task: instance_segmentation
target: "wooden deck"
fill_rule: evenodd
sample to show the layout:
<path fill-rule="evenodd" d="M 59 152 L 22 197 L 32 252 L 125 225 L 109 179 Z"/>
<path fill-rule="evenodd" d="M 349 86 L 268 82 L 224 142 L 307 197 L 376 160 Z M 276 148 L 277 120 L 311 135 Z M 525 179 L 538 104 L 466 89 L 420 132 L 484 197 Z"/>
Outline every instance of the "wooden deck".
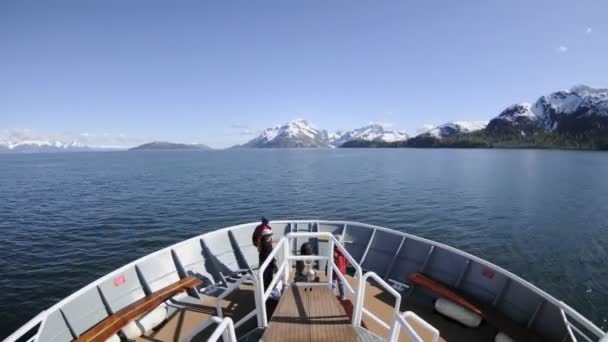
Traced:
<path fill-rule="evenodd" d="M 198 326 L 207 320 L 212 316 L 217 315 L 214 298 L 204 296 L 202 300 L 197 304 L 190 304 L 172 314 L 165 323 L 145 335 L 134 340 L 137 342 L 177 342 Z M 255 308 L 253 289 L 252 285 L 242 284 L 240 288 L 226 297 L 222 302 L 222 309 L 225 317 L 231 317 L 235 323 L 249 313 Z M 255 317 L 236 330 L 237 334 L 241 335 L 251 330 L 256 328 L 257 324 Z M 193 342 L 206 341 L 211 332 L 215 329 L 216 325 L 214 324 L 193 338 Z"/>
<path fill-rule="evenodd" d="M 262 338 L 264 342 L 285 341 L 357 341 L 357 334 L 351 323 L 350 318 L 329 287 L 322 286 L 304 287 L 293 284 L 285 290 Z"/>
<path fill-rule="evenodd" d="M 500 331 L 506 332 L 516 340 L 524 342 L 528 341 L 532 342 L 543 341 L 540 337 L 508 320 L 503 315 L 499 315 L 496 310 L 488 305 L 477 303 L 489 318 L 484 320 L 478 328 L 469 328 L 439 314 L 435 311 L 432 304 L 434 299 L 421 289 L 416 289 L 408 296 L 402 293 L 402 300 L 400 308 L 400 312 L 412 311 L 439 330 L 440 334 L 439 341 L 461 341 L 480 342 L 493 341 L 496 334 Z M 394 301 L 393 297 L 381 288 L 367 283 L 366 288 L 366 295 L 364 306 L 389 325 L 392 320 Z M 363 315 L 362 320 L 371 331 L 382 337 L 386 337 L 388 331 L 374 321 Z M 424 341 L 430 340 L 430 335 L 428 330 L 412 321 L 408 321 Z M 401 330 L 399 337 L 399 342 L 408 342 L 412 340 Z M 355 281 L 352 277 L 346 276 L 350 283 L 354 285 Z"/>
<path fill-rule="evenodd" d="M 275 301 L 268 301 L 267 305 L 269 324 L 262 337 L 264 342 L 281 341 L 365 341 L 352 326 L 348 309 L 351 304 L 348 300 L 340 303 L 335 294 L 327 287 L 314 285 L 312 292 L 293 284 L 284 291 L 277 307 Z M 485 321 L 477 328 L 467 328 L 435 312 L 432 305 L 433 300 L 424 290 L 415 290 L 410 296 L 403 294 L 400 311 L 412 311 L 440 330 L 440 341 L 462 341 L 479 342 L 492 341 L 499 329 Z M 162 326 L 135 340 L 139 342 L 176 342 L 210 317 L 216 314 L 214 302 L 211 298 L 205 298 L 198 304 L 189 306 L 176 312 Z M 240 289 L 227 297 L 222 304 L 224 314 L 236 321 L 255 308 L 253 286 L 243 284 Z M 366 297 L 364 306 L 389 325 L 392 321 L 394 298 L 383 289 L 368 283 L 366 287 Z M 375 334 L 383 338 L 387 336 L 388 331 L 370 318 L 363 315 L 362 324 Z M 240 337 L 258 326 L 254 317 L 235 332 Z M 414 323 L 410 322 L 424 341 L 430 340 L 430 334 L 425 328 Z M 215 325 L 193 338 L 194 342 L 205 341 Z M 402 330 L 399 337 L 399 342 L 408 342 L 412 340 Z M 534 338 L 521 338 L 516 341 L 540 341 Z M 355 281 L 352 277 L 346 276 L 350 283 L 354 285 Z"/>

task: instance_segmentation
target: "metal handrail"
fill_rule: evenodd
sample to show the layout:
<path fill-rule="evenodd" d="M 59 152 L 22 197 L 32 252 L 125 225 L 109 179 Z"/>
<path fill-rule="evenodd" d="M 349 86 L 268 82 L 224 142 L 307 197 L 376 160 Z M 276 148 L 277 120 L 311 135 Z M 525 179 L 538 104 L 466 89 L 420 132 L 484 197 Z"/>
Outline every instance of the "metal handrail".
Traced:
<path fill-rule="evenodd" d="M 389 337 L 389 342 L 398 341 L 399 337 L 399 333 L 400 327 L 404 329 L 408 334 L 411 339 L 415 342 L 425 342 L 418 334 L 412 326 L 407 321 L 408 318 L 413 320 L 431 332 L 432 337 L 431 342 L 437 342 L 439 339 L 439 332 L 436 328 L 414 313 L 415 312 L 407 311 L 400 315 L 395 315 L 394 320 L 391 326 L 391 329 Z"/>
<path fill-rule="evenodd" d="M 560 308 L 560 313 L 563 321 L 566 327 L 568 334 L 573 342 L 578 342 L 578 340 L 575 335 L 575 332 L 580 336 L 584 338 L 585 340 L 589 342 L 594 342 L 591 338 L 575 325 L 570 322 L 564 309 Z M 600 338 L 604 337 L 608 335 L 598 335 L 595 337 Z M 592 330 L 590 331 L 595 334 L 595 333 L 597 333 Z M 588 329 L 590 328 L 586 327 L 584 327 Z"/>
<path fill-rule="evenodd" d="M 359 281 L 359 290 L 358 294 L 359 298 L 357 302 L 361 305 L 357 305 L 355 309 L 356 313 L 356 318 L 355 325 L 360 327 L 362 318 L 362 312 L 369 316 L 373 319 L 378 322 L 382 322 L 381 324 L 386 330 L 391 328 L 387 324 L 383 322 L 375 315 L 363 307 L 365 292 L 366 289 L 365 284 L 369 278 L 372 278 L 379 284 L 388 292 L 395 297 L 395 303 L 393 315 L 395 317 L 399 315 L 399 310 L 401 302 L 401 295 L 387 283 L 379 276 L 374 272 L 371 271 L 362 276 Z M 390 330 L 389 332 L 389 338 L 390 336 Z"/>
<path fill-rule="evenodd" d="M 573 329 L 581 336 L 585 338 L 588 341 L 594 341 L 590 338 L 577 327 L 571 323 L 568 319 L 569 316 L 575 320 L 576 322 L 580 324 L 595 336 L 599 339 L 608 336 L 608 334 L 604 332 L 573 309 L 562 301 L 559 302 L 560 311 L 563 320 L 567 330 L 570 336 L 574 342 L 578 342 L 572 330 Z"/>
<path fill-rule="evenodd" d="M 353 305 L 356 309 L 361 303 L 358 291 L 360 291 L 360 286 L 357 286 L 357 289 L 353 289 L 334 263 L 333 256 L 333 251 L 334 247 L 338 248 L 349 262 L 351 266 L 355 269 L 355 278 L 361 279 L 363 275 L 362 269 L 358 262 L 355 260 L 342 243 L 340 243 L 332 233 L 326 232 L 295 232 L 287 234 L 287 237 L 291 238 L 304 237 L 324 237 L 328 239 L 329 245 L 328 253 L 331 255 L 327 258 L 331 266 L 332 267 L 328 267 L 328 272 L 327 276 L 328 280 L 328 284 L 331 288 L 333 281 L 333 271 L 335 270 L 338 276 L 353 295 L 354 302 Z M 355 324 L 357 317 L 355 312 L 352 318 L 353 324 Z"/>
<path fill-rule="evenodd" d="M 338 271 L 337 273 L 338 277 L 342 280 L 350 292 L 354 294 L 355 306 L 357 303 L 358 296 L 356 296 L 356 290 L 352 288 L 348 281 L 346 279 L 341 273 L 333 261 L 333 249 L 336 245 L 338 248 L 347 259 L 352 267 L 355 268 L 355 278 L 361 278 L 363 274 L 362 269 L 358 262 L 354 259 L 344 246 L 336 239 L 334 235 L 328 232 L 293 232 L 295 233 L 290 233 L 286 236 L 293 237 L 327 237 L 330 245 L 329 250 L 331 257 L 322 257 L 324 258 L 328 258 L 332 267 L 328 267 L 328 274 L 327 274 L 329 285 L 330 287 L 333 280 L 333 270 Z M 303 257 L 301 256 L 291 256 L 292 259 Z M 353 314 L 353 323 L 355 318 Z"/>
<path fill-rule="evenodd" d="M 256 308 L 258 311 L 258 325 L 261 327 L 265 327 L 268 325 L 268 321 L 265 303 L 267 299 L 266 292 L 264 288 L 263 275 L 266 269 L 270 264 L 280 249 L 281 248 L 286 249 L 285 244 L 286 238 L 281 238 L 276 246 L 267 257 L 265 261 L 259 266 L 258 271 L 258 280 L 256 288 L 256 291 L 260 300 L 260 305 Z M 279 271 L 273 279 L 270 285 L 275 284 L 275 287 L 279 277 L 282 275 Z M 284 271 L 286 266 L 285 266 L 289 259 L 285 258 L 281 264 L 280 269 Z M 269 286 L 269 290 L 274 287 Z"/>
<path fill-rule="evenodd" d="M 206 329 L 214 323 L 217 323 L 218 325 L 207 341 L 210 342 L 214 342 L 218 340 L 221 334 L 223 337 L 223 342 L 237 342 L 235 331 L 235 326 L 231 318 L 227 317 L 222 319 L 216 316 L 212 316 L 194 329 L 184 337 L 180 338 L 179 342 L 189 342 L 197 335 L 201 332 Z"/>
<path fill-rule="evenodd" d="M 285 243 L 286 239 L 285 238 L 281 238 L 276 246 L 267 257 L 265 261 L 259 266 L 258 270 L 259 287 L 262 288 L 262 294 L 264 293 L 263 274 L 263 273 L 270 264 L 280 249 L 281 248 L 285 248 Z M 285 259 L 284 262 L 286 261 Z"/>
<path fill-rule="evenodd" d="M 14 342 L 18 340 L 33 329 L 33 328 L 39 324 L 44 324 L 47 314 L 47 310 L 41 312 L 6 338 L 2 342 Z M 41 329 L 39 328 L 35 335 L 27 341 L 35 340 L 37 337 Z"/>
<path fill-rule="evenodd" d="M 233 342 L 237 342 L 234 326 L 233 322 L 231 318 L 225 317 L 221 322 L 208 339 L 207 342 L 215 342 L 219 339 L 220 335 L 223 335 L 223 341 Z"/>
<path fill-rule="evenodd" d="M 236 290 L 240 288 L 243 283 L 248 280 L 252 280 L 255 288 L 256 284 L 256 280 L 254 274 L 247 274 L 240 278 L 234 283 L 232 284 L 223 292 L 216 298 L 216 311 L 219 318 L 223 318 L 223 310 L 221 305 L 223 299 Z M 253 308 L 253 310 L 234 324 L 235 329 L 237 328 L 252 318 L 257 314 L 257 310 Z M 256 301 L 256 308 L 257 306 L 257 299 Z"/>
<path fill-rule="evenodd" d="M 335 273 L 345 285 L 351 294 L 352 293 L 353 298 L 356 298 L 356 290 L 352 288 L 345 276 L 342 274 L 333 261 L 331 261 L 331 263 L 332 269 L 337 273 Z M 328 277 L 329 279 L 329 274 Z"/>
<path fill-rule="evenodd" d="M 333 261 L 333 247 L 336 246 L 351 263 L 355 270 L 355 276 L 361 278 L 362 274 L 362 270 L 360 266 L 348 252 L 344 246 L 330 233 L 326 232 L 295 232 L 289 233 L 280 239 L 277 245 L 258 269 L 258 275 L 259 281 L 256 287 L 256 292 L 261 301 L 258 309 L 258 325 L 265 328 L 268 324 L 268 319 L 265 304 L 271 293 L 281 277 L 283 277 L 284 283 L 288 283 L 289 270 L 287 267 L 291 261 L 304 260 L 328 260 L 331 266 L 329 270 L 327 285 L 331 287 L 333 281 L 332 276 L 333 269 L 339 270 Z M 331 256 L 319 256 L 313 255 L 309 256 L 295 255 L 290 255 L 290 251 L 287 247 L 290 240 L 299 237 L 325 237 L 329 239 L 330 245 L 329 252 Z M 282 248 L 284 255 L 283 261 L 281 264 L 277 273 L 273 278 L 267 289 L 264 289 L 263 278 L 263 273 Z M 355 295 L 355 301 L 354 306 L 357 308 L 359 301 L 358 289 L 354 290 L 339 271 L 338 274 L 348 287 Z M 353 325 L 356 321 L 356 318 L 353 314 Z"/>
<path fill-rule="evenodd" d="M 214 323 L 218 323 L 218 324 L 222 322 L 222 319 L 216 316 L 212 316 L 201 324 L 199 325 L 190 332 L 185 336 L 181 338 L 180 338 L 179 342 L 188 342 L 195 336 L 210 326 Z"/>
<path fill-rule="evenodd" d="M 221 305 L 223 299 L 240 287 L 240 285 L 244 282 L 248 280 L 252 280 L 253 278 L 252 274 L 247 274 L 239 279 L 228 287 L 217 297 L 216 298 L 216 309 L 218 316 L 218 317 L 223 318 L 223 311 Z"/>

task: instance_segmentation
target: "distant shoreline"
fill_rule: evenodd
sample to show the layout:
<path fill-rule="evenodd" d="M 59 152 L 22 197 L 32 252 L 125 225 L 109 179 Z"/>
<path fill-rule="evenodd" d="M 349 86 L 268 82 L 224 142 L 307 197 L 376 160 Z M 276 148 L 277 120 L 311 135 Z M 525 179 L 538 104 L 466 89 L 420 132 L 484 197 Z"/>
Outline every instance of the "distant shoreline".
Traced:
<path fill-rule="evenodd" d="M 282 150 L 291 151 L 295 150 L 302 151 L 349 150 L 449 150 L 522 150 L 553 151 L 590 152 L 608 152 L 608 149 L 589 149 L 577 148 L 555 147 L 509 147 L 505 146 L 483 147 L 467 147 L 441 146 L 423 147 L 419 146 L 415 147 L 391 147 L 383 146 L 381 147 L 349 147 L 327 148 L 304 147 L 302 148 L 238 148 L 196 149 L 140 149 L 136 150 L 128 149 L 102 150 L 76 151 L 36 151 L 0 152 L 0 156 L 5 155 L 45 155 L 68 154 L 82 154 L 105 153 L 148 153 L 161 152 L 170 153 L 191 152 L 195 153 L 206 152 L 245 151 L 273 151 Z"/>

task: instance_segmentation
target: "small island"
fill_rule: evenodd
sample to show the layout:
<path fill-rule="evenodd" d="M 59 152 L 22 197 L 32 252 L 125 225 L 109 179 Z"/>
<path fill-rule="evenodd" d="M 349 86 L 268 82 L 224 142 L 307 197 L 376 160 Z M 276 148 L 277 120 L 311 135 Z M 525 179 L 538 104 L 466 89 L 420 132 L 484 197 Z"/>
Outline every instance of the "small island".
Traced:
<path fill-rule="evenodd" d="M 163 150 L 208 150 L 212 149 L 208 146 L 203 144 L 189 144 L 166 142 L 157 141 L 143 144 L 129 149 L 129 151 L 140 151 Z"/>

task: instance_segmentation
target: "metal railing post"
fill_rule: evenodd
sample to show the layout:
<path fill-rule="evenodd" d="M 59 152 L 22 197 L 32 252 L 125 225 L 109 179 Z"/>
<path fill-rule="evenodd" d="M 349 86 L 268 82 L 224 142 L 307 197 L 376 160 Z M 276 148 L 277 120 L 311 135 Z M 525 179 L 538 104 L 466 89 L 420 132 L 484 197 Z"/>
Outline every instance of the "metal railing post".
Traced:
<path fill-rule="evenodd" d="M 259 266 L 258 273 L 258 281 L 257 292 L 261 302 L 259 306 L 260 314 L 260 319 L 261 327 L 265 328 L 268 324 L 268 321 L 265 303 L 267 298 L 265 294 L 266 290 L 264 287 L 263 274 L 266 269 L 270 264 L 277 254 L 280 248 L 284 248 L 287 237 L 282 237 L 274 250 L 269 254 L 264 262 Z M 271 285 L 276 283 L 274 277 Z M 285 264 L 288 260 L 283 260 Z M 276 276 L 280 276 L 279 274 Z"/>
<path fill-rule="evenodd" d="M 414 321 L 420 326 L 430 331 L 432 336 L 430 342 L 437 342 L 439 338 L 439 331 L 434 327 L 414 313 L 410 311 L 406 311 L 401 315 L 395 315 L 393 322 L 391 325 L 390 330 L 388 341 L 393 342 L 398 341 L 400 328 L 404 328 L 404 329 L 409 336 L 412 341 L 417 342 L 425 342 L 418 334 L 414 328 L 408 323 L 407 318 L 409 318 Z"/>
<path fill-rule="evenodd" d="M 212 316 L 207 320 L 200 325 L 195 328 L 187 335 L 181 338 L 178 342 L 190 342 L 193 338 L 212 324 L 214 323 L 218 324 L 211 335 L 207 340 L 209 342 L 214 342 L 218 340 L 221 335 L 224 342 L 237 342 L 235 330 L 235 326 L 231 318 L 226 317 L 222 319 L 216 316 Z"/>
<path fill-rule="evenodd" d="M 333 272 L 334 258 L 333 260 L 334 255 L 333 250 L 334 252 L 334 243 L 333 239 L 329 239 L 328 264 L 327 262 L 328 268 L 327 266 L 328 270 L 327 275 L 329 283 L 329 288 L 332 289 L 333 287 Z"/>
<path fill-rule="evenodd" d="M 264 328 L 268 325 L 267 318 L 266 306 L 265 305 L 266 301 L 264 297 L 263 271 L 259 270 L 258 279 L 258 283 L 256 289 L 257 294 L 258 292 L 258 297 L 260 300 L 260 305 L 258 306 L 259 316 L 259 321 L 260 327 Z"/>
<path fill-rule="evenodd" d="M 354 318 L 355 324 L 353 324 L 357 327 L 361 326 L 363 299 L 365 288 L 362 277 L 359 277 L 357 283 L 356 296 L 354 305 L 355 309 Z"/>
<path fill-rule="evenodd" d="M 285 287 L 289 284 L 289 274 L 291 270 L 291 262 L 289 261 L 290 253 L 289 243 L 283 245 L 283 254 L 285 262 L 287 262 L 287 268 L 286 266 L 284 272 L 283 277 L 283 281 Z"/>
<path fill-rule="evenodd" d="M 374 272 L 368 272 L 362 276 L 359 283 L 361 287 L 359 293 L 360 302 L 358 304 L 359 314 L 357 323 L 360 324 L 362 317 L 362 313 L 364 312 L 373 319 L 389 330 L 388 340 L 390 340 L 392 335 L 392 331 L 391 327 L 387 324 L 383 322 L 376 316 L 369 311 L 363 308 L 365 289 L 365 285 L 369 277 L 373 278 L 378 284 L 395 297 L 395 304 L 394 308 L 393 317 L 399 316 L 399 312 L 401 301 L 401 295 Z"/>
<path fill-rule="evenodd" d="M 260 308 L 264 303 L 259 295 L 259 281 L 258 277 L 254 274 L 253 278 L 254 280 L 254 295 L 255 309 L 256 315 L 257 325 L 259 328 L 263 327 L 262 314 Z"/>
<path fill-rule="evenodd" d="M 214 342 L 218 340 L 221 335 L 225 341 L 235 342 L 237 341 L 233 321 L 229 318 L 224 318 L 219 324 L 214 331 L 207 341 L 210 342 Z"/>

